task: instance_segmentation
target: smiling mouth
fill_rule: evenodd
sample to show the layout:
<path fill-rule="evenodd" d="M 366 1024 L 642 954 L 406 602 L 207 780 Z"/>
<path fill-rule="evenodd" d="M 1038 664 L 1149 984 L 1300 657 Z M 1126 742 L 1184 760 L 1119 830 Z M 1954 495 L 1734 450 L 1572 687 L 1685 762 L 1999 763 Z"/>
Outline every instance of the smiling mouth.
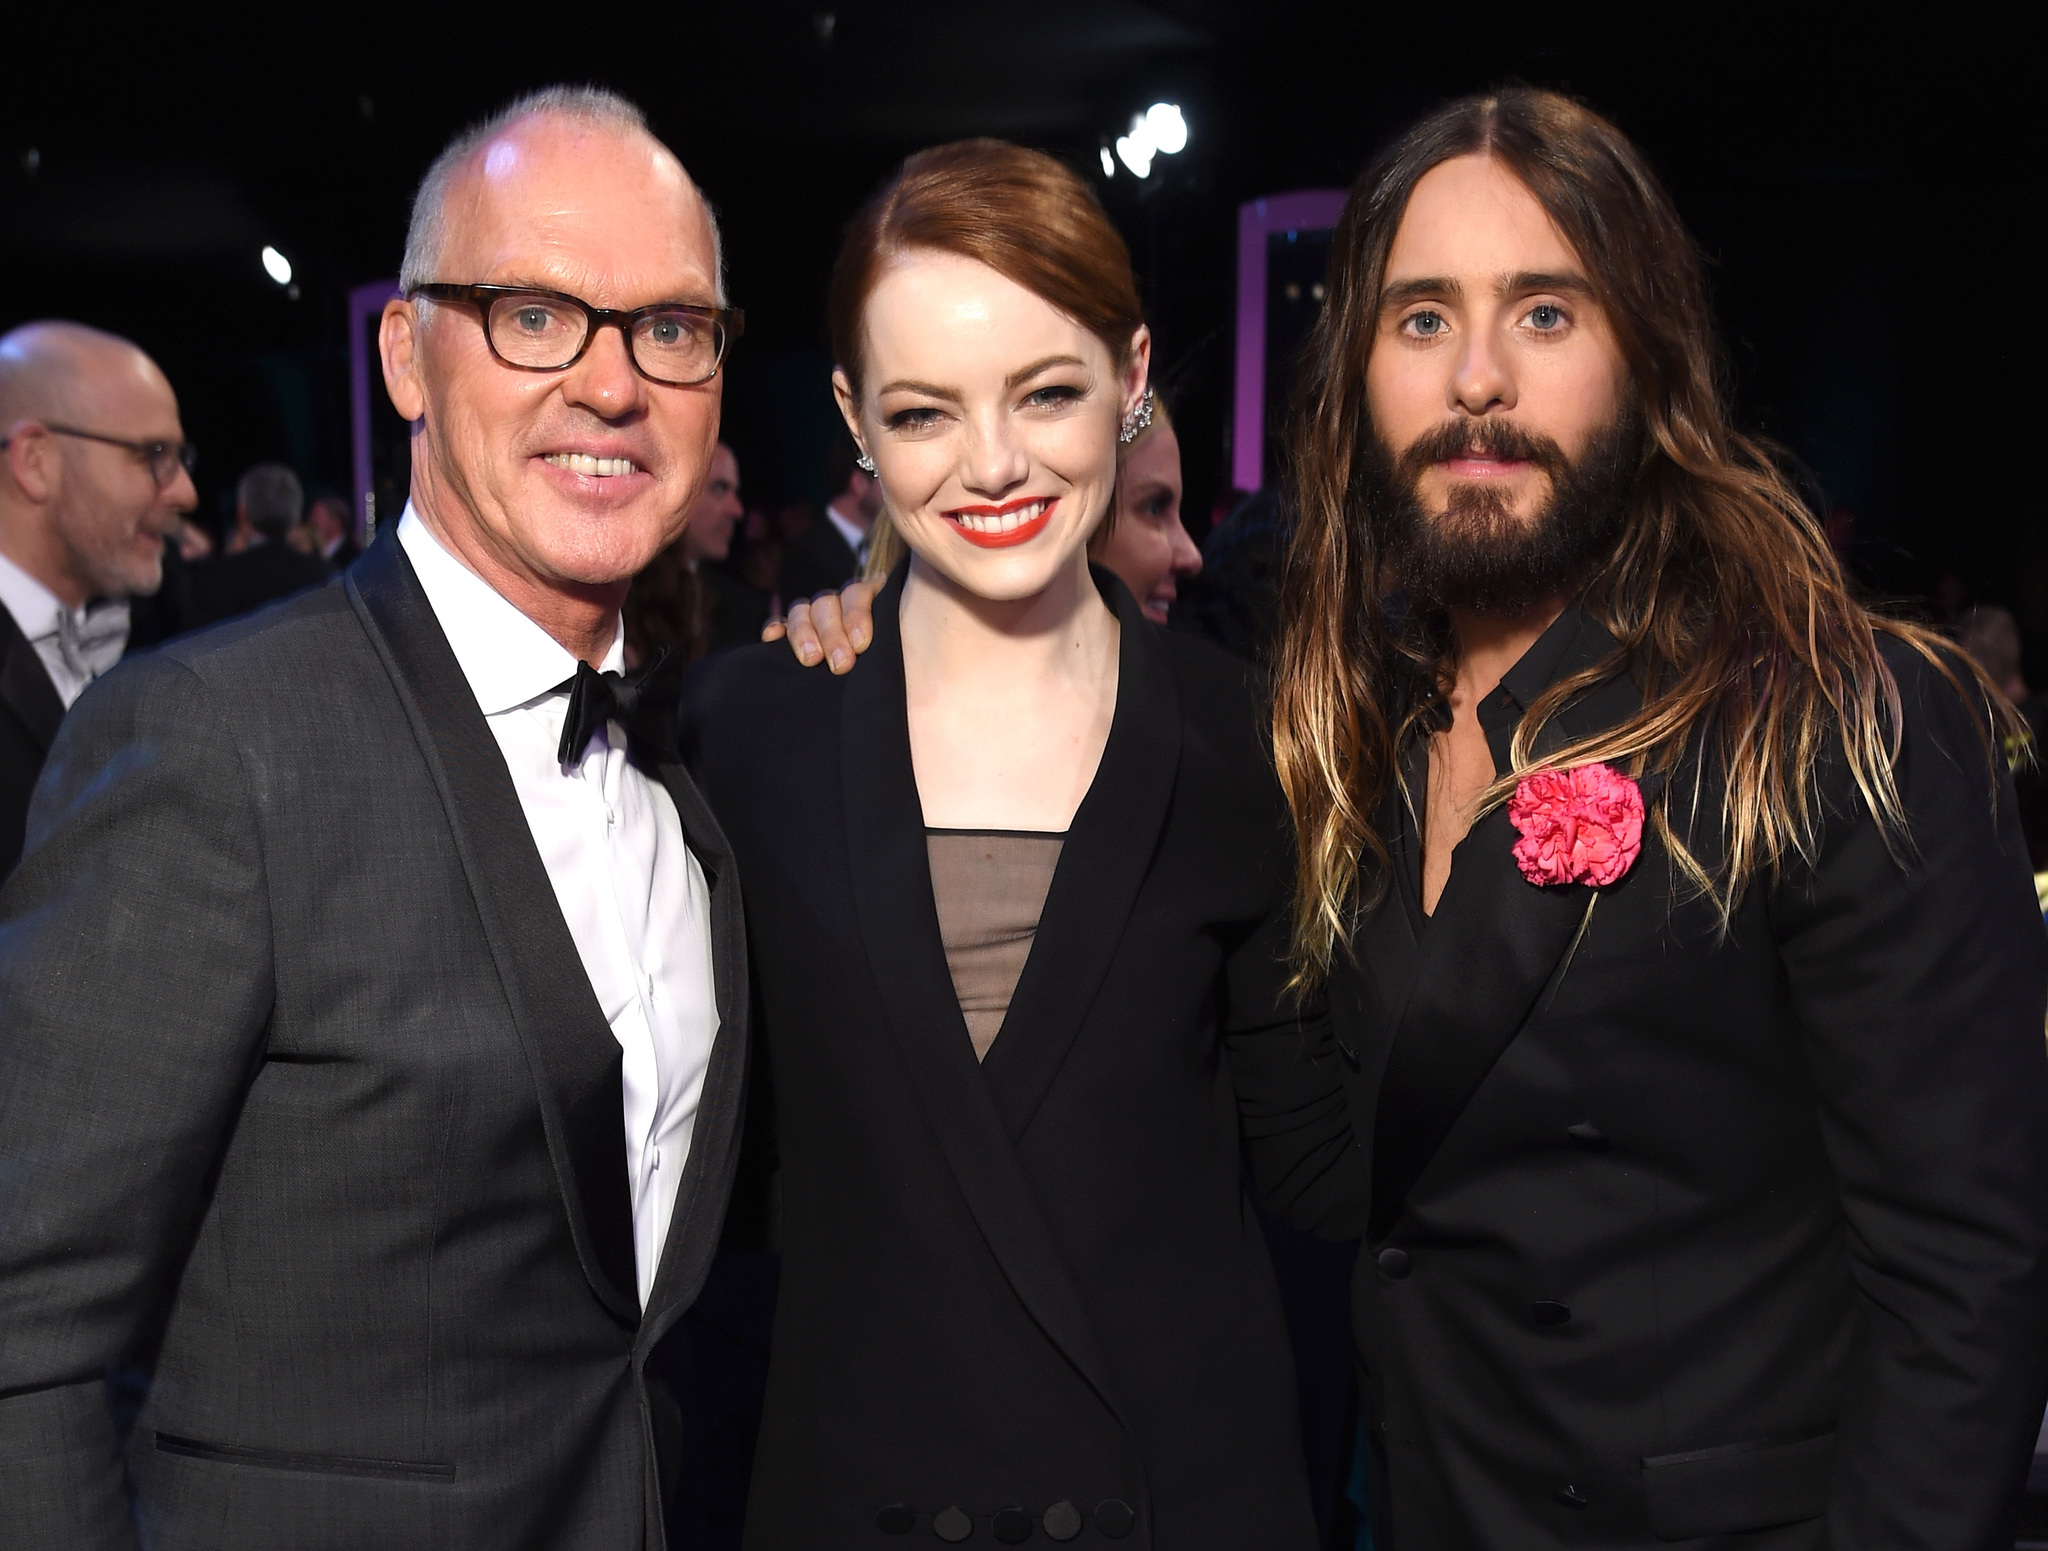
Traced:
<path fill-rule="evenodd" d="M 1017 501 L 1000 506 L 961 508 L 944 514 L 960 536 L 978 547 L 989 548 L 1009 547 L 1029 541 L 1043 531 L 1058 503 L 1057 496 Z"/>
<path fill-rule="evenodd" d="M 555 453 L 544 455 L 544 461 L 551 465 L 579 475 L 602 478 L 616 477 L 641 471 L 631 459 L 623 457 L 604 458 L 578 453 Z"/>

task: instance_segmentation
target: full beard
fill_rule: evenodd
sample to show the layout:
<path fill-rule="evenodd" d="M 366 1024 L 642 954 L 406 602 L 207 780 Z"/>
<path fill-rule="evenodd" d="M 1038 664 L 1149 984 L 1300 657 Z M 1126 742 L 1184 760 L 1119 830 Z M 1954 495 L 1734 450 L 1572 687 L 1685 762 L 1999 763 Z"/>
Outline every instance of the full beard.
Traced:
<path fill-rule="evenodd" d="M 1496 615 L 1522 614 L 1547 599 L 1571 595 L 1609 558 L 1628 520 L 1629 502 L 1641 464 L 1643 433 L 1640 413 L 1630 405 L 1593 435 L 1577 457 L 1568 457 L 1554 440 L 1497 418 L 1446 424 L 1419 437 L 1396 457 L 1375 434 L 1366 473 L 1368 509 L 1393 584 L 1405 593 L 1411 606 L 1430 611 L 1461 608 Z M 1465 481 L 1454 484 L 1442 512 L 1427 510 L 1418 483 L 1429 466 L 1467 452 L 1530 462 L 1548 477 L 1549 495 L 1531 518 L 1516 517 L 1503 490 Z"/>

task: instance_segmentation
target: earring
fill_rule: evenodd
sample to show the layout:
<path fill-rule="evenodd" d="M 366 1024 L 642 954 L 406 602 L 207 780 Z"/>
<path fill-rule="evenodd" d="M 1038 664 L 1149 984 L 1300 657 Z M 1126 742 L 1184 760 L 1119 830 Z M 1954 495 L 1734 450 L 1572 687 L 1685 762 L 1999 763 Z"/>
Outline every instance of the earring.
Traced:
<path fill-rule="evenodd" d="M 876 465 L 872 457 L 863 449 L 858 455 L 856 461 L 857 467 L 870 476 L 876 475 L 877 470 Z"/>
<path fill-rule="evenodd" d="M 1153 420 L 1154 393 L 1149 385 L 1135 409 L 1123 419 L 1119 433 L 1120 443 L 1127 445 L 1133 442 L 1141 431 L 1149 427 Z"/>

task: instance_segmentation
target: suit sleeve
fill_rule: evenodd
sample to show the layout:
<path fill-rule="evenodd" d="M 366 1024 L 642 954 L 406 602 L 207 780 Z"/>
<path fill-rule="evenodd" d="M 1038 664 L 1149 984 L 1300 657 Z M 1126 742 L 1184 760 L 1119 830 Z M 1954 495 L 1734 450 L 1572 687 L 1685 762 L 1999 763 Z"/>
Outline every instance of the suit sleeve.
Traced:
<path fill-rule="evenodd" d="M 104 1376 L 158 1318 L 188 1249 L 218 1159 L 259 1056 L 273 993 L 270 926 L 251 779 L 208 692 L 184 665 L 158 654 L 128 664 L 83 696 L 63 724 L 30 812 L 28 854 L 0 892 L 0 1504 L 0 1547 L 128 1548 L 135 1544 Z"/>
<path fill-rule="evenodd" d="M 1958 692 L 1918 657 L 1888 648 L 1903 700 L 1903 742 L 1896 769 L 1911 845 L 1897 858 L 1839 770 L 1823 777 L 1831 796 L 1823 847 L 1810 872 L 1776 891 L 1771 912 L 1819 1098 L 1823 1132 L 1840 1187 L 1863 1330 L 1838 1426 L 1827 1543 L 1840 1547 L 2010 1548 L 2013 1513 L 2042 1412 L 2048 1299 L 2048 1049 L 2044 1049 L 2048 940 L 2032 890 L 2009 775 L 1992 776 L 1982 738 Z"/>

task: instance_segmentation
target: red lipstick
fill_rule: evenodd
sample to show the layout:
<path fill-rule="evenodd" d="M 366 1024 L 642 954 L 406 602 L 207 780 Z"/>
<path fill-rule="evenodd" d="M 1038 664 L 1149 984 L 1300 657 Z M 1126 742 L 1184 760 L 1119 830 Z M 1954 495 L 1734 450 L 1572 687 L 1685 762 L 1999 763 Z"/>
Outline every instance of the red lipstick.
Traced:
<path fill-rule="evenodd" d="M 991 549 L 1017 546 L 1027 542 L 1044 530 L 1057 506 L 1058 497 L 1034 497 L 992 506 L 986 505 L 962 507 L 944 513 L 959 536 L 978 547 Z M 986 531 L 968 525 L 961 520 L 966 517 L 997 518 L 1042 503 L 1043 508 L 1037 515 L 1008 530 Z"/>

